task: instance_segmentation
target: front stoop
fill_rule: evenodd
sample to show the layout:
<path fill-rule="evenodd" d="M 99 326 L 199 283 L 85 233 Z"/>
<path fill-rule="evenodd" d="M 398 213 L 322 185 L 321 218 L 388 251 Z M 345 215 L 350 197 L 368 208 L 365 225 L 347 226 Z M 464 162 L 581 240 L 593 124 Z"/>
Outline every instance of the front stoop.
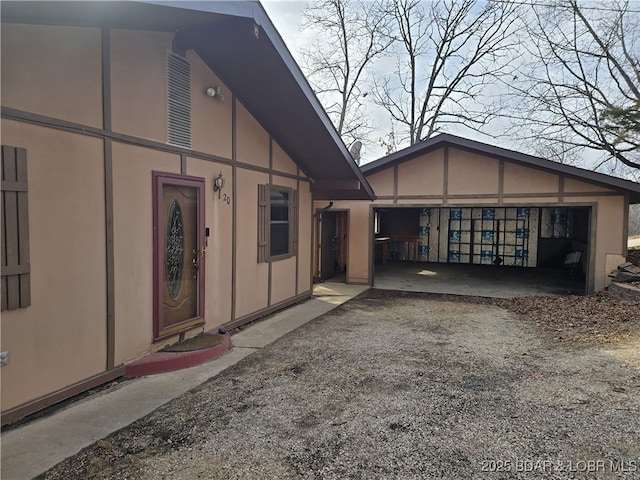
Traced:
<path fill-rule="evenodd" d="M 169 372 L 195 366 L 220 357 L 231 347 L 231 340 L 230 335 L 226 332 L 223 342 L 217 345 L 210 347 L 192 351 L 180 352 L 157 352 L 129 363 L 125 366 L 126 370 L 125 377 L 139 377 Z"/>

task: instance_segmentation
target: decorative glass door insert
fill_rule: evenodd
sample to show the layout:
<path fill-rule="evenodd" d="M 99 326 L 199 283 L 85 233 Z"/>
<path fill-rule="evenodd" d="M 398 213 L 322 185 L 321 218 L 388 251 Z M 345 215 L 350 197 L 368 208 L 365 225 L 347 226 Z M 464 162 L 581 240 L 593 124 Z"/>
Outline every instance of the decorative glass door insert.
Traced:
<path fill-rule="evenodd" d="M 154 194 L 155 202 L 154 223 L 155 279 L 154 338 L 159 339 L 199 325 L 203 322 L 204 296 L 204 207 L 204 179 L 170 174 L 154 173 Z"/>

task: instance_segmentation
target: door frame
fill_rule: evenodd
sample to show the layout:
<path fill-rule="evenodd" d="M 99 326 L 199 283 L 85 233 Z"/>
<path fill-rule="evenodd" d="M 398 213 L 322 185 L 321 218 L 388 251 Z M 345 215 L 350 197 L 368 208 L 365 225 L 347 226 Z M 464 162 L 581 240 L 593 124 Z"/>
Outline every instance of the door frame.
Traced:
<path fill-rule="evenodd" d="M 205 228 L 205 178 L 157 171 L 152 171 L 153 230 L 153 338 L 155 342 L 190 329 L 198 327 L 204 324 L 205 290 Z M 202 252 L 198 269 L 198 315 L 194 317 L 166 328 L 162 328 L 163 322 L 164 250 L 161 246 L 164 242 L 164 228 L 159 228 L 160 222 L 163 218 L 163 201 L 162 194 L 164 185 L 193 187 L 197 189 L 198 193 L 197 231 L 198 247 Z"/>
<path fill-rule="evenodd" d="M 349 284 L 349 240 L 350 218 L 350 209 L 346 208 L 332 208 L 328 209 L 317 209 L 314 215 L 316 218 L 316 243 L 314 284 L 324 282 L 322 278 L 322 229 L 323 215 L 326 213 L 335 213 L 334 221 L 338 219 L 338 215 L 343 215 L 345 220 L 345 230 L 346 238 L 338 240 L 344 253 L 345 266 L 345 283 Z"/>

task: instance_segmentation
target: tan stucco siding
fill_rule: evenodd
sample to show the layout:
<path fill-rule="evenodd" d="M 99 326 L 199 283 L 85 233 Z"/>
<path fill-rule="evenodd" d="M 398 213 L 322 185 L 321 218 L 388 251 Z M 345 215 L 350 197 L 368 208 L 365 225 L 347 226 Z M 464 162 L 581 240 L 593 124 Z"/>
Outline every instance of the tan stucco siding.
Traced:
<path fill-rule="evenodd" d="M 115 275 L 115 364 L 140 356 L 151 347 L 153 334 L 153 216 L 152 171 L 180 173 L 180 159 L 178 155 L 159 152 L 150 149 L 114 143 L 113 150 L 114 269 Z"/>
<path fill-rule="evenodd" d="M 349 224 L 347 237 L 348 247 L 347 274 L 347 283 L 354 284 L 369 284 L 369 269 L 370 247 L 372 226 L 370 220 L 370 208 L 371 202 L 367 201 L 335 201 L 332 210 L 346 210 L 348 213 Z M 327 202 L 315 202 L 314 209 L 317 210 L 327 206 Z M 314 263 L 318 260 L 314 257 Z M 318 268 L 314 265 L 314 271 Z"/>
<path fill-rule="evenodd" d="M 366 177 L 375 192 L 377 196 L 389 196 L 393 195 L 394 191 L 394 176 L 393 169 L 385 169 L 385 170 L 369 175 Z"/>
<path fill-rule="evenodd" d="M 369 261 L 371 253 L 370 238 L 370 233 L 372 229 L 370 218 L 370 202 L 365 201 L 353 206 L 349 208 L 349 218 L 351 226 L 348 237 L 349 251 L 348 272 L 347 283 L 361 284 L 365 284 L 369 283 Z"/>
<path fill-rule="evenodd" d="M 269 169 L 269 135 L 241 103 L 237 100 L 236 105 L 237 126 L 236 124 L 237 144 L 237 161 L 259 166 Z"/>
<path fill-rule="evenodd" d="M 561 201 L 559 196 L 552 195 L 550 196 L 544 196 L 510 197 L 504 199 L 505 205 L 516 205 L 520 206 L 531 205 L 559 204 Z"/>
<path fill-rule="evenodd" d="M 446 202 L 450 205 L 494 205 L 499 203 L 499 198 L 495 197 L 495 198 L 486 197 L 480 198 L 466 197 L 464 198 L 449 198 Z M 505 202 L 506 205 L 509 202 Z"/>
<path fill-rule="evenodd" d="M 231 93 L 227 86 L 223 83 L 193 51 L 187 51 L 187 58 L 191 67 L 192 101 L 192 149 L 229 159 L 232 155 L 232 107 L 233 103 Z M 206 93 L 207 88 L 220 86 L 224 100 L 210 97 Z"/>
<path fill-rule="evenodd" d="M 301 181 L 299 188 L 299 234 L 298 257 L 298 278 L 297 293 L 300 294 L 310 290 L 312 286 L 311 272 L 312 242 L 312 217 L 311 213 L 312 197 L 309 183 Z"/>
<path fill-rule="evenodd" d="M 1 50 L 2 60 L 1 77 L 3 106 L 96 127 L 102 127 L 102 78 L 101 55 L 101 29 L 7 24 L 3 23 L 1 31 Z"/>
<path fill-rule="evenodd" d="M 430 153 L 398 165 L 398 194 L 405 195 L 423 195 L 427 192 L 434 195 L 442 194 L 443 190 L 444 161 L 442 151 Z M 387 170 L 392 171 L 392 168 Z"/>
<path fill-rule="evenodd" d="M 606 267 L 606 258 L 607 254 L 622 254 L 625 242 L 623 225 L 624 219 L 624 209 L 625 201 L 623 196 L 605 196 L 597 198 L 597 203 L 595 215 L 595 228 L 596 235 L 594 244 L 591 247 L 595 249 L 594 280 L 594 288 L 596 291 L 601 290 L 608 284 L 608 276 L 609 272 Z M 573 202 L 594 202 L 594 197 L 579 197 L 570 199 Z"/>
<path fill-rule="evenodd" d="M 541 193 L 554 193 L 559 191 L 559 176 L 555 174 L 545 172 L 509 162 L 505 162 L 504 169 L 504 194 Z"/>
<path fill-rule="evenodd" d="M 275 172 L 279 172 L 293 174 L 297 174 L 297 166 L 278 144 L 275 140 L 272 144 L 272 168 Z"/>
<path fill-rule="evenodd" d="M 238 192 L 242 192 L 236 200 L 237 215 L 240 220 L 237 225 L 237 234 L 236 247 L 238 254 L 236 260 L 236 318 L 240 318 L 267 307 L 268 303 L 269 266 L 266 262 L 257 263 L 257 226 L 258 184 L 269 184 L 269 175 L 244 169 L 237 169 L 237 175 Z"/>
<path fill-rule="evenodd" d="M 229 321 L 231 317 L 232 277 L 232 264 L 233 204 L 235 200 L 232 194 L 233 179 L 231 166 L 196 159 L 187 158 L 187 174 L 192 176 L 205 178 L 205 227 L 209 227 L 210 233 L 207 243 L 205 257 L 205 329 L 210 329 Z M 226 180 L 225 186 L 221 192 L 220 199 L 213 189 L 213 180 L 221 172 Z"/>
<path fill-rule="evenodd" d="M 294 296 L 295 295 L 296 281 L 295 275 L 296 269 L 296 257 L 291 257 L 289 258 L 272 262 L 271 281 L 271 295 L 270 304 L 273 305 L 277 304 Z"/>
<path fill-rule="evenodd" d="M 484 156 L 453 148 L 449 148 L 448 160 L 447 193 L 451 195 L 460 194 L 497 194 L 499 190 L 499 162 L 497 159 Z"/>
<path fill-rule="evenodd" d="M 2 144 L 27 148 L 29 175 L 31 306 L 2 313 L 2 350 L 10 353 L 10 364 L 2 368 L 2 407 L 4 411 L 103 373 L 108 369 L 107 333 L 114 334 L 113 360 L 116 367 L 179 340 L 177 335 L 154 343 L 153 216 L 152 172 L 182 173 L 205 179 L 205 226 L 210 228 L 205 265 L 205 329 L 261 314 L 311 289 L 312 220 L 310 184 L 297 165 L 242 104 L 236 102 L 236 155 L 233 159 L 233 93 L 193 51 L 186 52 L 191 68 L 192 147 L 195 153 L 167 145 L 167 55 L 172 45 L 173 33 L 111 29 L 103 38 L 111 40 L 105 51 L 111 52 L 103 67 L 110 69 L 108 90 L 112 102 L 106 116 L 115 135 L 103 124 L 102 33 L 100 29 L 2 24 L 2 105 L 10 108 L 53 118 L 51 128 L 35 126 L 27 115 L 20 121 L 2 119 Z M 257 263 L 257 184 L 268 184 L 272 176 L 274 184 L 298 189 L 299 207 L 298 255 L 269 263 Z M 65 132 L 56 120 L 73 122 L 98 129 L 76 133 Z M 112 198 L 113 252 L 107 244 L 106 213 Z M 105 151 L 111 153 L 112 192 L 105 191 Z M 213 189 L 213 180 L 221 172 L 227 181 L 220 199 Z M 221 101 L 206 96 L 206 88 L 220 84 L 225 98 Z M 107 286 L 112 258 L 114 289 L 110 298 Z M 108 305 L 113 305 L 113 331 L 107 319 Z M 110 137 L 110 149 L 105 149 L 104 140 L 93 135 Z M 186 333 L 191 337 L 204 329 L 200 327 Z"/>
<path fill-rule="evenodd" d="M 2 312 L 2 350 L 10 353 L 10 364 L 2 367 L 2 409 L 7 409 L 102 372 L 106 364 L 106 297 L 105 220 L 103 145 L 102 140 L 7 120 L 2 120 L 2 143 L 27 148 L 29 197 L 31 307 Z"/>
<path fill-rule="evenodd" d="M 117 132 L 163 143 L 167 142 L 167 116 L 166 57 L 171 48 L 173 33 L 147 32 L 124 30 L 111 30 L 111 67 L 112 129 Z"/>
<path fill-rule="evenodd" d="M 611 189 L 594 184 L 580 181 L 569 177 L 564 178 L 564 192 L 568 193 L 577 192 L 614 192 Z"/>

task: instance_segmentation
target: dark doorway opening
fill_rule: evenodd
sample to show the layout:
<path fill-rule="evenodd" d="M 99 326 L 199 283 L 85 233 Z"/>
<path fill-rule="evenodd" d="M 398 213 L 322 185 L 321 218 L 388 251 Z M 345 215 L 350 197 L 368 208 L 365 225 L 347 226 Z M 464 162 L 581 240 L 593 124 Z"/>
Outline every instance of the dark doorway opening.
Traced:
<path fill-rule="evenodd" d="M 347 242 L 348 220 L 348 211 L 323 211 L 319 220 L 319 233 L 320 243 L 318 264 L 319 280 L 324 281 L 331 279 L 339 281 L 346 281 L 347 263 Z"/>
<path fill-rule="evenodd" d="M 390 272 L 388 264 L 456 264 L 492 269 L 494 276 L 503 268 L 515 269 L 509 274 L 510 279 L 517 278 L 517 271 L 528 284 L 545 270 L 544 283 L 554 276 L 562 283 L 566 276 L 571 287 L 567 290 L 588 292 L 590 268 L 591 206 L 453 206 L 449 207 L 389 206 L 374 208 L 374 284 L 378 284 L 377 273 Z M 492 276 L 481 275 L 482 282 L 490 281 Z"/>

